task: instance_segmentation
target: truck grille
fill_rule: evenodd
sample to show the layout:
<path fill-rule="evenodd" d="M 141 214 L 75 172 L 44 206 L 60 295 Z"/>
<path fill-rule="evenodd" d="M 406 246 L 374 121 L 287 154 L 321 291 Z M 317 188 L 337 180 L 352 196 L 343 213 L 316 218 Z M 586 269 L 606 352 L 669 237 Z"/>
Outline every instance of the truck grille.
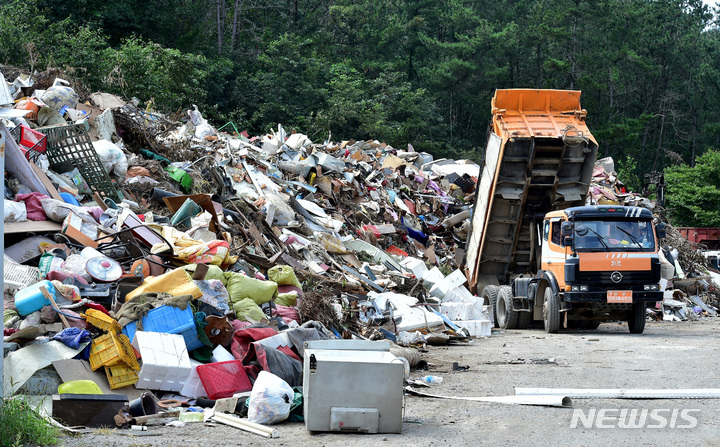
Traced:
<path fill-rule="evenodd" d="M 579 271 L 576 275 L 576 281 L 579 283 L 600 283 L 603 285 L 610 285 L 615 284 L 611 279 L 611 274 L 614 272 L 587 272 Z M 652 271 L 619 271 L 622 275 L 622 281 L 618 284 L 637 283 L 653 283 L 653 278 Z"/>

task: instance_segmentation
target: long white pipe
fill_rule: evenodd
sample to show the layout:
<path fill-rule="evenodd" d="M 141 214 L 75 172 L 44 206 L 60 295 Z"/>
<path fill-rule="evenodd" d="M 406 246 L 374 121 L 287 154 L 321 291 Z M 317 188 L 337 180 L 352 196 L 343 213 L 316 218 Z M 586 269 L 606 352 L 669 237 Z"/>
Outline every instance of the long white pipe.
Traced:
<path fill-rule="evenodd" d="M 621 399 L 697 399 L 720 398 L 720 388 L 692 389 L 584 389 L 562 388 L 515 388 L 515 392 L 516 396 L 566 396 L 572 398 L 598 398 Z"/>
<path fill-rule="evenodd" d="M 447 396 L 439 395 L 423 392 L 408 386 L 404 388 L 408 393 L 419 396 L 424 397 L 458 400 L 500 403 L 514 405 L 527 405 L 544 406 L 567 407 L 572 406 L 572 400 L 566 396 L 554 395 L 526 396 L 509 396 L 487 397 L 465 397 Z"/>
<path fill-rule="evenodd" d="M 272 428 L 245 420 L 232 415 L 215 412 L 210 416 L 210 419 L 239 429 L 270 438 L 276 438 L 279 436 L 276 430 Z"/>

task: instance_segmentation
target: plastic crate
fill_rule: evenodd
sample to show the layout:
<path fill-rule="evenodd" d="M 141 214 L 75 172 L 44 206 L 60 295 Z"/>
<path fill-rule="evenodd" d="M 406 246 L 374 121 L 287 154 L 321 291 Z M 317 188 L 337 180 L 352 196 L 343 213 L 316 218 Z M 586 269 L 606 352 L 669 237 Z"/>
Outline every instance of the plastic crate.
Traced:
<path fill-rule="evenodd" d="M 179 392 L 183 388 L 185 381 L 190 374 L 192 368 L 183 337 L 178 334 L 173 334 L 137 331 L 133 344 L 139 352 L 142 358 L 142 368 L 139 373 L 139 378 L 136 388 Z"/>
<path fill-rule="evenodd" d="M 198 336 L 191 307 L 188 305 L 184 311 L 174 306 L 165 305 L 156 308 L 150 311 L 141 319 L 144 332 L 154 332 L 174 334 L 179 334 L 183 336 L 188 351 L 204 346 Z M 136 322 L 132 322 L 123 327 L 122 332 L 132 341 L 137 330 L 137 326 Z"/>
<path fill-rule="evenodd" d="M 213 400 L 229 397 L 238 392 L 248 391 L 252 390 L 252 385 L 246 373 L 240 360 L 230 360 L 232 361 L 221 362 L 198 366 L 197 371 L 204 388 L 209 398 Z"/>
<path fill-rule="evenodd" d="M 40 276 L 39 269 L 34 267 L 26 266 L 17 263 L 6 255 L 4 255 L 4 285 L 16 288 L 22 288 L 36 283 L 40 281 Z"/>
<path fill-rule="evenodd" d="M 131 345 L 127 337 L 123 334 L 115 334 L 110 332 L 93 340 L 91 347 L 89 358 L 90 364 L 93 371 L 102 366 L 114 366 L 123 364 L 135 370 L 139 370 L 140 368 Z"/>
<path fill-rule="evenodd" d="M 50 168 L 57 172 L 67 172 L 76 167 L 92 191 L 98 193 L 102 199 L 109 198 L 115 201 L 121 200 L 117 191 L 101 162 L 93 146 L 86 128 L 83 124 L 66 125 L 42 128 L 47 135 L 47 156 L 50 163 Z"/>
<path fill-rule="evenodd" d="M 452 182 L 460 188 L 465 193 L 472 192 L 475 187 L 475 181 L 470 175 L 466 173 L 459 177 Z"/>
<path fill-rule="evenodd" d="M 92 309 L 87 309 L 85 313 L 86 321 L 90 324 L 100 329 L 108 332 L 112 332 L 116 334 L 120 332 L 121 328 L 116 320 L 111 317 L 103 312 L 98 310 Z"/>
<path fill-rule="evenodd" d="M 37 158 L 42 154 L 46 152 L 47 144 L 47 135 L 32 129 L 24 125 L 20 125 L 12 129 L 11 133 L 16 142 L 25 156 L 29 160 L 37 161 Z"/>
<path fill-rule="evenodd" d="M 137 372 L 128 366 L 122 365 L 115 366 L 105 366 L 105 372 L 111 389 L 116 389 L 132 385 L 138 382 L 139 377 Z"/>

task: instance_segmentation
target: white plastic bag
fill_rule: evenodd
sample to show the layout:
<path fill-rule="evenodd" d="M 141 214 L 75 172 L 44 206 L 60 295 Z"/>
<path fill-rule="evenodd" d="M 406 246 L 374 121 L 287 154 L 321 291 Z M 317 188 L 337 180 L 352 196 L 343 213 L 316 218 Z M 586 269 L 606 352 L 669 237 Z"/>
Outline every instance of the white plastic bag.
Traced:
<path fill-rule="evenodd" d="M 127 158 L 121 149 L 110 141 L 106 140 L 99 140 L 92 143 L 97 154 L 107 173 L 110 174 L 114 172 L 117 176 L 124 178 L 127 173 L 128 163 Z"/>
<path fill-rule="evenodd" d="M 16 202 L 4 199 L 4 222 L 22 222 L 27 220 L 27 212 L 25 204 L 22 202 Z"/>
<path fill-rule="evenodd" d="M 286 382 L 277 376 L 267 371 L 261 371 L 258 376 L 255 382 L 251 393 L 248 411 L 248 420 L 251 422 L 269 425 L 281 422 L 289 417 L 291 407 L 294 396 L 294 391 Z"/>

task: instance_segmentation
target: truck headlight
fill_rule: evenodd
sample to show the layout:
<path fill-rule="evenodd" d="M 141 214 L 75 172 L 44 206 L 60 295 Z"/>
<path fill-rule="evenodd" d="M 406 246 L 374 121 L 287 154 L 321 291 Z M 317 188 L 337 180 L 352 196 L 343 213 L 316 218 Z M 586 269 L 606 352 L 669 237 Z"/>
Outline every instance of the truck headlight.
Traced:
<path fill-rule="evenodd" d="M 657 284 L 645 284 L 644 286 L 644 290 L 647 291 L 658 291 L 659 289 L 659 285 Z"/>
<path fill-rule="evenodd" d="M 587 285 L 575 285 L 571 286 L 571 291 L 578 292 L 585 292 L 589 291 L 589 286 Z"/>

